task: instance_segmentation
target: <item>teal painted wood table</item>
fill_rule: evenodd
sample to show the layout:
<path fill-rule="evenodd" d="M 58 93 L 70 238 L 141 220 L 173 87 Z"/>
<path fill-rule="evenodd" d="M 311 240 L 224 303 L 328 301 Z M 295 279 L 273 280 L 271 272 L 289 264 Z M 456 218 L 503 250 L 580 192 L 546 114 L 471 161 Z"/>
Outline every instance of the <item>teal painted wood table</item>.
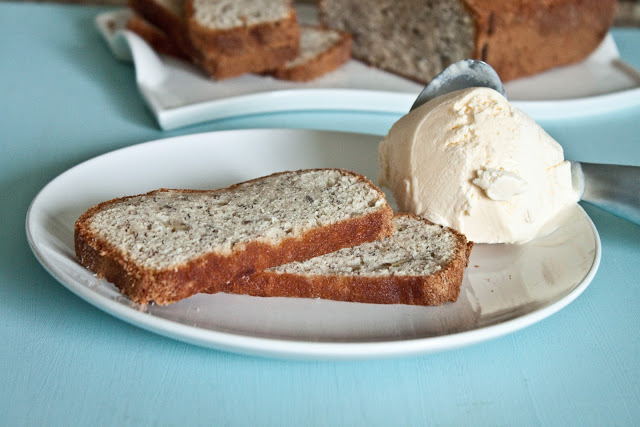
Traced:
<path fill-rule="evenodd" d="M 561 311 L 521 331 L 475 345 L 435 354 L 377 360 L 345 361 L 300 361 L 246 356 L 199 347 L 160 336 L 117 319 L 76 297 L 45 271 L 30 250 L 24 231 L 27 208 L 40 189 L 65 170 L 100 154 L 150 140 L 207 131 L 258 128 L 309 128 L 384 134 L 399 116 L 391 114 L 356 112 L 307 111 L 235 117 L 162 132 L 136 90 L 133 66 L 115 60 L 93 25 L 95 15 L 108 9 L 96 7 L 13 3 L 0 3 L 0 242 L 0 425 L 485 425 L 639 425 L 640 414 L 640 228 L 588 205 L 583 205 L 599 231 L 602 243 L 602 259 L 599 271 L 586 291 Z M 546 118 L 541 124 L 562 144 L 569 159 L 640 165 L 640 105 L 633 106 L 559 120 Z M 624 59 L 640 68 L 640 29 L 616 29 L 612 32 Z"/>

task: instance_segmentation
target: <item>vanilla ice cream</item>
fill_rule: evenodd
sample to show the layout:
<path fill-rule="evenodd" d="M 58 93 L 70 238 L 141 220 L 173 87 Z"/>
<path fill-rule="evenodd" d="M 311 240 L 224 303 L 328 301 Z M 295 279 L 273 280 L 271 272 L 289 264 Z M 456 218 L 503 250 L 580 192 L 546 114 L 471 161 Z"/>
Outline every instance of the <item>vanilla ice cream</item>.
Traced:
<path fill-rule="evenodd" d="M 486 88 L 469 88 L 436 98 L 412 111 L 395 123 L 379 147 L 380 184 L 391 189 L 400 210 L 419 214 L 436 223 L 452 227 L 463 233 L 471 240 L 478 243 L 523 243 L 534 238 L 545 224 L 561 210 L 577 202 L 579 197 L 572 187 L 570 162 L 564 160 L 562 147 L 530 118 L 513 106 L 496 91 Z"/>

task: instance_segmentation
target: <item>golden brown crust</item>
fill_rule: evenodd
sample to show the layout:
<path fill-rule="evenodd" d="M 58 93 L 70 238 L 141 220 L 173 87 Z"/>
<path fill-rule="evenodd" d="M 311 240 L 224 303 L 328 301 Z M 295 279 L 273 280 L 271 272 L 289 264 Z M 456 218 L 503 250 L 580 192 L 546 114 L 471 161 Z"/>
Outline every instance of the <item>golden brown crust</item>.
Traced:
<path fill-rule="evenodd" d="M 535 1 L 527 0 L 496 2 L 492 0 L 464 0 L 465 5 L 474 18 L 476 29 L 475 49 L 474 58 L 481 59 L 490 64 L 504 81 L 527 76 L 555 67 L 574 63 L 584 59 L 597 48 L 605 36 L 613 21 L 617 0 L 551 0 Z"/>
<path fill-rule="evenodd" d="M 195 61 L 198 65 L 212 77 L 219 80 L 239 76 L 248 73 L 261 73 L 265 71 L 279 66 L 291 58 L 297 56 L 298 52 L 298 46 L 293 47 L 288 45 L 273 47 L 266 47 L 257 52 L 247 51 L 241 54 L 235 55 L 218 55 L 213 57 L 198 55 Z"/>
<path fill-rule="evenodd" d="M 169 39 L 188 57 L 194 57 L 195 51 L 188 36 L 186 23 L 182 17 L 176 15 L 158 3 L 154 0 L 128 0 L 128 4 L 131 9 L 166 34 Z"/>
<path fill-rule="evenodd" d="M 95 214 L 110 206 L 136 196 L 129 196 L 108 201 L 96 205 L 80 216 L 75 225 L 74 242 L 76 254 L 81 264 L 112 283 L 124 294 L 134 301 L 143 304 L 153 301 L 160 305 L 170 304 L 202 291 L 216 291 L 226 282 L 239 275 L 247 275 L 260 270 L 292 261 L 305 259 L 345 247 L 381 238 L 393 232 L 393 212 L 388 205 L 376 213 L 314 229 L 300 237 L 283 239 L 279 245 L 272 245 L 262 242 L 251 242 L 234 248 L 229 256 L 210 253 L 176 268 L 154 270 L 142 267 L 125 256 L 120 250 L 97 237 L 90 229 L 89 222 Z M 200 190 L 179 190 L 189 193 L 211 193 L 229 191 L 242 184 L 238 183 L 228 188 L 208 191 Z M 351 172 L 343 171 L 365 181 L 375 188 L 365 177 Z M 151 195 L 155 193 L 169 190 L 161 189 L 146 194 Z M 383 193 L 378 189 L 380 196 L 384 197 Z"/>
<path fill-rule="evenodd" d="M 190 59 L 188 55 L 184 52 L 161 30 L 148 22 L 138 15 L 133 15 L 127 22 L 126 28 L 140 36 L 144 40 L 158 53 L 173 56 L 182 59 Z"/>
<path fill-rule="evenodd" d="M 335 30 L 330 30 L 340 33 L 341 39 L 328 50 L 317 55 L 310 60 L 293 67 L 287 68 L 286 66 L 282 66 L 269 73 L 276 78 L 293 81 L 310 81 L 338 68 L 351 59 L 352 43 L 352 38 L 348 33 Z"/>
<path fill-rule="evenodd" d="M 446 267 L 434 274 L 427 276 L 402 276 L 398 275 L 379 277 L 312 275 L 270 272 L 264 271 L 236 278 L 220 289 L 221 292 L 266 297 L 285 297 L 318 298 L 341 301 L 382 304 L 439 305 L 449 301 L 453 302 L 457 300 L 462 282 L 465 268 L 467 267 L 473 243 L 468 241 L 465 236 L 452 229 L 447 229 L 456 236 L 457 241 L 454 258 Z M 427 219 L 419 218 L 425 223 L 432 224 Z M 417 217 L 412 214 L 396 214 Z"/>

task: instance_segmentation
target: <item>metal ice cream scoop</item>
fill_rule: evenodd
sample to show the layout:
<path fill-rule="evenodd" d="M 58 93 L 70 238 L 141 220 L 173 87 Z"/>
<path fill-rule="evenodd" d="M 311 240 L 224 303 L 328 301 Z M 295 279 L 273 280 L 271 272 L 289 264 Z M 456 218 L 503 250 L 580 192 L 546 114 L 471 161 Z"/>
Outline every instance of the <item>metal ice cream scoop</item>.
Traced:
<path fill-rule="evenodd" d="M 615 215 L 640 225 L 640 167 L 608 164 L 581 163 L 571 160 L 572 184 L 575 191 L 580 195 L 581 200 L 599 207 Z M 503 85 L 498 75 L 492 67 L 483 61 L 467 59 L 450 65 L 430 82 L 418 96 L 411 108 L 413 110 L 435 98 L 457 90 L 474 87 L 487 87 L 495 90 L 506 97 Z"/>

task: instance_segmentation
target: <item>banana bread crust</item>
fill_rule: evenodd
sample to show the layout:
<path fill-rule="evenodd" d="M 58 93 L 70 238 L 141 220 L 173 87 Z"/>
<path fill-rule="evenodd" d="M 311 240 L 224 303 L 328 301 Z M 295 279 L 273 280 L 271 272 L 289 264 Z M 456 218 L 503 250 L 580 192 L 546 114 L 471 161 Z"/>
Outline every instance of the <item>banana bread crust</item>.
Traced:
<path fill-rule="evenodd" d="M 503 81 L 528 76 L 554 67 L 571 64 L 582 60 L 595 50 L 604 38 L 613 22 L 617 0 L 553 0 L 535 1 L 527 0 L 498 2 L 491 0 L 464 0 L 465 5 L 474 18 L 476 33 L 474 58 L 483 60 L 494 67 Z"/>
<path fill-rule="evenodd" d="M 126 28 L 140 36 L 144 40 L 158 53 L 171 56 L 185 60 L 190 60 L 190 57 L 172 40 L 167 36 L 165 32 L 149 23 L 138 15 L 134 15 L 128 20 Z"/>
<path fill-rule="evenodd" d="M 188 36 L 186 23 L 182 17 L 175 14 L 165 8 L 155 1 L 151 0 L 128 0 L 129 7 L 147 21 L 155 26 L 165 33 L 168 37 L 186 57 L 194 57 L 195 51 Z"/>

